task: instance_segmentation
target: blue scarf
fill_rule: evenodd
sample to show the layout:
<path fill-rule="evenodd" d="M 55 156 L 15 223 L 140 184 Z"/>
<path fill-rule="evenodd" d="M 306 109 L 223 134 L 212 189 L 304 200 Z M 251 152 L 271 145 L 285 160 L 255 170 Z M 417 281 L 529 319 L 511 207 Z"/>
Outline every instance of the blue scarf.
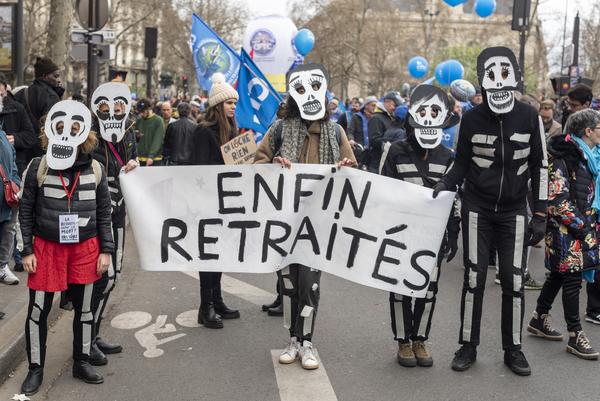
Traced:
<path fill-rule="evenodd" d="M 586 159 L 588 167 L 593 176 L 595 183 L 595 190 L 594 199 L 592 205 L 593 209 L 596 210 L 598 222 L 600 219 L 600 150 L 600 146 L 595 146 L 594 148 L 590 148 L 582 139 L 574 135 L 570 135 L 571 139 L 576 143 L 583 152 Z M 587 270 L 582 273 L 583 278 L 588 282 L 593 283 L 595 280 L 595 269 Z"/>

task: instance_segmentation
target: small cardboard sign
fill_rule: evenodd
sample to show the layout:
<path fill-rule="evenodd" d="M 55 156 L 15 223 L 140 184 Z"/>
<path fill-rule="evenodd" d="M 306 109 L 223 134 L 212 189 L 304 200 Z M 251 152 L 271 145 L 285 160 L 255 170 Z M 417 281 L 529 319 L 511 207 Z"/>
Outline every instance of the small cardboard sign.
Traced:
<path fill-rule="evenodd" d="M 222 146 L 221 147 L 222 156 L 226 165 L 253 164 L 255 154 L 257 150 L 257 147 L 252 130 L 247 132 L 237 136 L 233 139 Z"/>
<path fill-rule="evenodd" d="M 66 244 L 71 243 L 79 243 L 79 235 L 78 214 L 69 214 L 67 215 L 59 215 L 59 235 L 60 243 Z"/>

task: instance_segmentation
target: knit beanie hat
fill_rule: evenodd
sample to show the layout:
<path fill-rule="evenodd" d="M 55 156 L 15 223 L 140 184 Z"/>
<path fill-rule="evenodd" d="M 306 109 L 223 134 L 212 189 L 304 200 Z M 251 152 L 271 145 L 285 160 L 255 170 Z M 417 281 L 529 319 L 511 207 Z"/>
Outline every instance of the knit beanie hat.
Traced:
<path fill-rule="evenodd" d="M 216 73 L 211 76 L 212 86 L 210 90 L 208 101 L 209 107 L 212 107 L 216 105 L 226 101 L 232 99 L 238 100 L 239 97 L 237 91 L 230 85 L 225 81 L 225 76 L 221 73 Z"/>
<path fill-rule="evenodd" d="M 34 65 L 34 72 L 36 78 L 40 78 L 53 72 L 59 70 L 59 68 L 50 58 L 46 57 L 38 57 Z"/>

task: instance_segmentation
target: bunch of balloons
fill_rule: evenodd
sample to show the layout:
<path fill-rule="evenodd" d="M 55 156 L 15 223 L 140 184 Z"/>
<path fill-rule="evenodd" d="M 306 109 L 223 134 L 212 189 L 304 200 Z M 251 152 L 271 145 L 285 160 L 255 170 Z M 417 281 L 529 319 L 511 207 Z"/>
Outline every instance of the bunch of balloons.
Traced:
<path fill-rule="evenodd" d="M 496 0 L 475 0 L 474 10 L 479 17 L 484 18 L 491 16 L 494 12 L 496 8 Z M 458 5 L 466 3 L 469 0 L 444 0 L 444 2 L 450 6 L 454 7 Z"/>

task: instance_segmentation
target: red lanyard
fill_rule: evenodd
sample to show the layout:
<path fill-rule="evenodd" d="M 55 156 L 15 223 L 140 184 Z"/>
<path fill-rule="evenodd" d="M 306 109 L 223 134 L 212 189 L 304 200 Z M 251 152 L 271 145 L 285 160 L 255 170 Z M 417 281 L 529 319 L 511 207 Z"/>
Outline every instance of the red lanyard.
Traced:
<path fill-rule="evenodd" d="M 124 165 L 124 163 L 122 159 L 111 142 L 107 142 L 108 146 L 113 154 L 120 164 L 119 167 L 123 167 Z"/>
<path fill-rule="evenodd" d="M 71 208 L 71 201 L 73 194 L 78 182 L 80 175 L 80 171 L 77 172 L 72 186 L 70 191 L 68 190 L 66 185 L 65 184 L 62 174 L 63 173 L 59 171 L 59 175 L 61 182 L 61 183 L 66 194 L 68 199 L 68 210 L 70 214 Z"/>

